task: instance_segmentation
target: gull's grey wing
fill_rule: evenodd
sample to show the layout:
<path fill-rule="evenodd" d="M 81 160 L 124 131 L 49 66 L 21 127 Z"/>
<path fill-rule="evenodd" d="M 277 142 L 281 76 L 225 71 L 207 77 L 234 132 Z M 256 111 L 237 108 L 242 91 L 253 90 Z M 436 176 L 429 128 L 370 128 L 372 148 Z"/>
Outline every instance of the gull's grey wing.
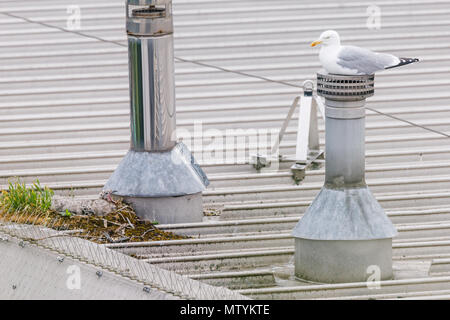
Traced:
<path fill-rule="evenodd" d="M 378 71 L 394 65 L 398 63 L 399 59 L 393 55 L 381 53 L 377 53 L 366 49 L 354 46 L 343 46 L 338 54 L 337 64 L 345 68 L 357 70 L 358 74 L 372 74 Z"/>

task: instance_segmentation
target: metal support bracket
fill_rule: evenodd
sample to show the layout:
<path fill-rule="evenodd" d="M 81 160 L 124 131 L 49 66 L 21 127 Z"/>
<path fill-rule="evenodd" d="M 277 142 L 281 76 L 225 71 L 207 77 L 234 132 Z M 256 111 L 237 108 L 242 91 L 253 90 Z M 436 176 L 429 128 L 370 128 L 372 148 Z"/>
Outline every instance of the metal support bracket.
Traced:
<path fill-rule="evenodd" d="M 312 80 L 306 80 L 303 84 L 303 96 L 297 96 L 294 100 L 279 132 L 278 138 L 272 147 L 270 156 L 257 155 L 253 157 L 253 166 L 258 170 L 264 167 L 269 167 L 273 160 L 283 160 L 295 162 L 291 169 L 293 177 L 296 182 L 303 180 L 305 176 L 305 172 L 306 168 L 319 159 L 323 159 L 324 150 L 320 150 L 317 112 L 318 110 L 324 119 L 324 105 L 320 97 L 313 94 L 314 84 Z M 290 121 L 295 111 L 299 105 L 299 115 L 296 145 L 296 153 L 294 158 L 287 157 L 280 154 L 278 157 L 274 156 L 278 153 L 279 146 L 284 136 Z"/>

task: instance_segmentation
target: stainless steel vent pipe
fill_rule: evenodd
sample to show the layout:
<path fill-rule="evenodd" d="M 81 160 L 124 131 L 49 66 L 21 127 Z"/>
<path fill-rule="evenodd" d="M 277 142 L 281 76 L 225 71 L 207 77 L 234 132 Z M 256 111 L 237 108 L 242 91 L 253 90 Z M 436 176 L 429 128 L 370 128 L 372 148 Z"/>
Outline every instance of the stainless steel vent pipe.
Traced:
<path fill-rule="evenodd" d="M 392 239 L 397 233 L 391 222 L 368 188 L 365 181 L 365 99 L 374 94 L 374 75 L 365 76 L 341 76 L 318 72 L 317 77 L 317 94 L 325 98 L 326 143 L 325 152 L 326 157 L 325 182 L 323 187 L 293 231 L 295 239 L 295 273 L 298 278 L 319 282 L 330 283 L 367 281 L 372 275 L 379 280 L 392 278 Z"/>
<path fill-rule="evenodd" d="M 131 148 L 137 151 L 164 151 L 169 150 L 175 146 L 175 140 L 173 134 L 176 128 L 174 74 L 173 39 L 172 7 L 171 1 L 165 0 L 129 0 L 127 8 L 127 26 L 129 57 L 129 70 L 131 117 Z"/>
<path fill-rule="evenodd" d="M 126 24 L 128 37 L 131 137 L 130 150 L 105 185 L 103 190 L 121 198 L 132 205 L 139 217 L 165 224 L 170 223 L 199 222 L 203 219 L 202 192 L 209 183 L 205 174 L 195 161 L 187 147 L 182 143 L 177 143 L 175 135 L 176 121 L 174 70 L 172 4 L 171 0 L 128 0 L 126 6 Z"/>

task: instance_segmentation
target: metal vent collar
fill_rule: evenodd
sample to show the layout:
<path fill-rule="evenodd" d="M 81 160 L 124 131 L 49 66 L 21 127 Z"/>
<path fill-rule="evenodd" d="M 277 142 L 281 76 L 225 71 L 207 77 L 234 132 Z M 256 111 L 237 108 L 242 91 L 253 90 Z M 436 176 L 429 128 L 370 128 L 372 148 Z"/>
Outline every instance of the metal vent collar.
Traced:
<path fill-rule="evenodd" d="M 126 7 L 126 28 L 128 34 L 136 36 L 161 36 L 173 33 L 172 2 L 171 0 L 128 0 Z"/>
<path fill-rule="evenodd" d="M 321 71 L 317 73 L 317 94 L 330 100 L 347 101 L 352 101 L 363 100 L 370 96 L 374 95 L 374 75 L 351 75 L 353 76 L 329 74 Z"/>

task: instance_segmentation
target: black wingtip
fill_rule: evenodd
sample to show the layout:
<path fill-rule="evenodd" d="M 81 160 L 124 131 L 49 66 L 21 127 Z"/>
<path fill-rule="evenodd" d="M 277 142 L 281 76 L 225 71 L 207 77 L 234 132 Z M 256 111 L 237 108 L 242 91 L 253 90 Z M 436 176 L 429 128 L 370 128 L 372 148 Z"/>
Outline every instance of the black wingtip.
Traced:
<path fill-rule="evenodd" d="M 405 65 L 416 62 L 420 61 L 419 60 L 418 58 L 398 58 L 400 59 L 400 63 L 396 65 L 384 68 L 387 69 L 393 68 Z"/>

